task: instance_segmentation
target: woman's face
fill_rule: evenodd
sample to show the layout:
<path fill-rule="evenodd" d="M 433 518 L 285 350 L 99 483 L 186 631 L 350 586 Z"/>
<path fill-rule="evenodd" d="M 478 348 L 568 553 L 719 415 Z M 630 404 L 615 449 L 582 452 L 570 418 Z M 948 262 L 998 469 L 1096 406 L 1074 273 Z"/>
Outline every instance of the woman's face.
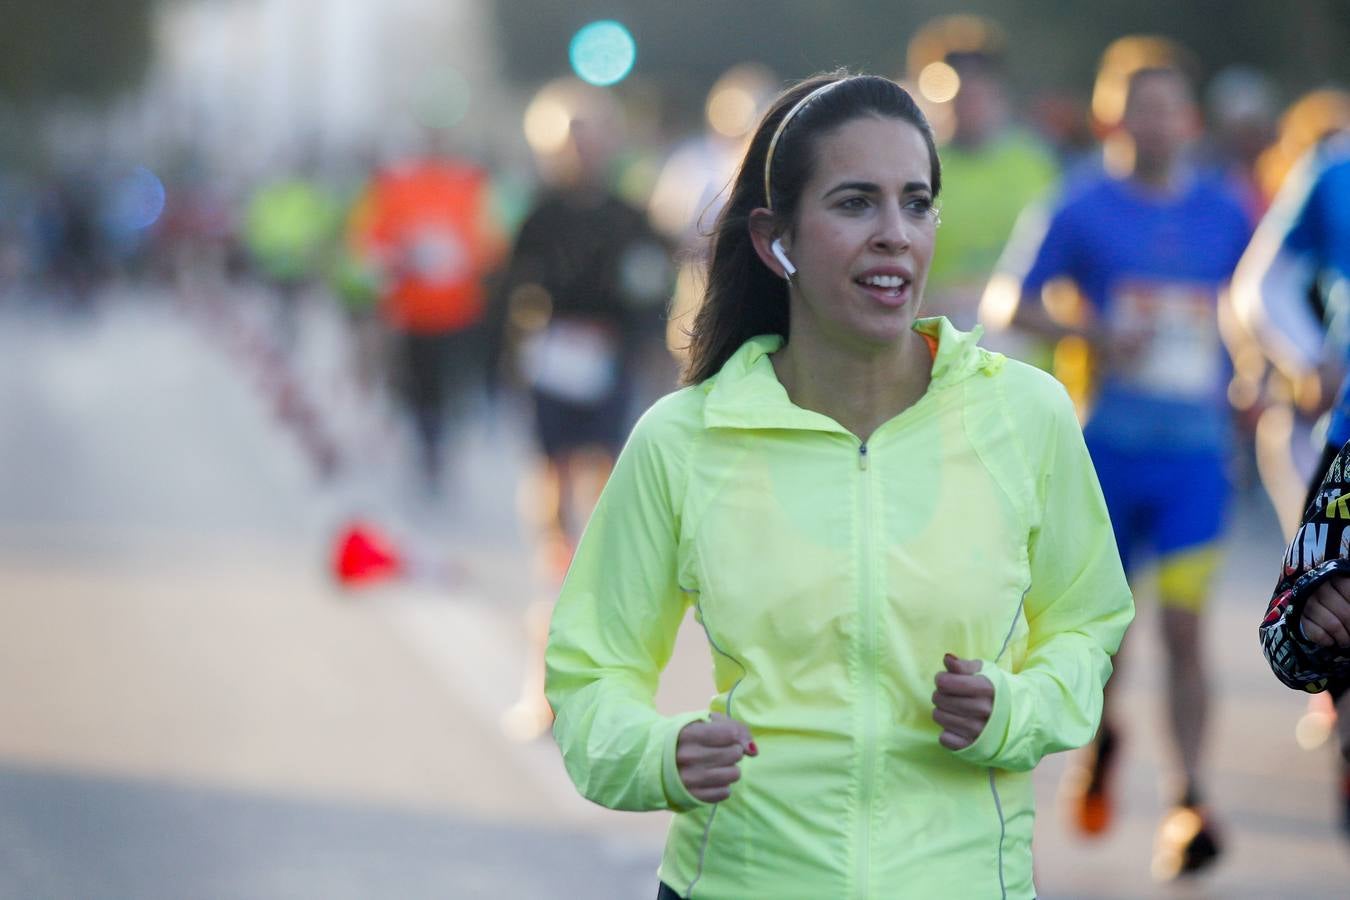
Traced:
<path fill-rule="evenodd" d="M 936 219 L 931 182 L 931 162 L 926 142 L 915 126 L 897 118 L 862 117 L 849 121 L 816 141 L 814 169 L 799 198 L 795 226 L 782 242 L 797 271 L 790 285 L 792 338 L 811 331 L 832 342 L 875 349 L 898 341 L 912 325 L 925 284 L 935 244 Z"/>

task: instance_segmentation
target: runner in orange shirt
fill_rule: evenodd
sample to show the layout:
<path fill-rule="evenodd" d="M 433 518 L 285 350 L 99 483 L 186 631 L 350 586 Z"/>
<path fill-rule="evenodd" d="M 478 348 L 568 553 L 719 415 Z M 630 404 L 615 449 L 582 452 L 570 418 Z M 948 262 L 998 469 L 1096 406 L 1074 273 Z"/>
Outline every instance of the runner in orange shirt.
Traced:
<path fill-rule="evenodd" d="M 472 378 L 481 370 L 482 340 L 480 330 L 485 304 L 483 278 L 500 256 L 501 240 L 489 216 L 489 176 L 485 169 L 467 160 L 429 156 L 393 164 L 377 172 L 358 208 L 357 240 L 380 274 L 380 315 L 393 335 L 394 384 L 413 415 L 420 444 L 420 463 L 429 486 L 439 485 L 447 413 L 463 397 Z"/>

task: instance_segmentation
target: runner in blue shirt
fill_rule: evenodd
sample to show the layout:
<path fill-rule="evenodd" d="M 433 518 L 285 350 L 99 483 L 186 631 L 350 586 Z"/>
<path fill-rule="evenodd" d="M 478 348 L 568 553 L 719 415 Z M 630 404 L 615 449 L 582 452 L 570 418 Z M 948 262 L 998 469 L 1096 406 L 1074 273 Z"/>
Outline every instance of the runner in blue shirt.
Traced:
<path fill-rule="evenodd" d="M 1105 145 L 1105 171 L 1075 183 L 1059 202 L 1022 284 L 1015 324 L 1051 337 L 1076 336 L 1088 342 L 1095 366 L 1095 392 L 1086 415 L 1085 436 L 1101 482 L 1127 574 L 1137 570 L 1145 545 L 1158 561 L 1158 590 L 1167 661 L 1166 683 L 1172 736 L 1181 770 L 1173 807 L 1160 826 L 1153 868 L 1160 880 L 1201 869 L 1220 854 L 1218 833 L 1201 791 L 1202 754 L 1209 695 L 1200 639 L 1206 597 L 1217 563 L 1229 488 L 1226 474 L 1231 441 L 1226 389 L 1231 369 L 1218 327 L 1218 301 L 1251 234 L 1240 199 L 1219 180 L 1199 174 L 1185 163 L 1185 150 L 1198 131 L 1198 117 L 1189 80 L 1178 65 L 1148 64 L 1121 78 L 1126 98 L 1118 126 Z M 1111 775 L 1120 733 L 1108 690 L 1102 729 L 1084 765 L 1072 772 L 1065 788 L 1078 827 L 1088 835 L 1105 833 L 1112 819 Z M 1076 317 L 1052 316 L 1042 298 L 1067 280 L 1081 299 Z"/>
<path fill-rule="evenodd" d="M 1350 384 L 1341 383 L 1350 359 L 1350 133 L 1342 132 L 1317 145 L 1292 171 L 1261 224 L 1234 278 L 1235 309 L 1271 359 L 1290 379 L 1302 384 L 1314 378 L 1327 396 L 1336 395 L 1325 440 L 1328 449 L 1312 480 L 1312 487 L 1318 485 L 1329 461 L 1350 437 Z"/>
<path fill-rule="evenodd" d="M 1350 644 L 1336 628 L 1341 612 L 1350 626 L 1350 575 L 1344 574 L 1345 543 L 1328 537 L 1340 534 L 1341 510 L 1333 504 L 1345 486 L 1344 461 L 1331 465 L 1350 438 L 1350 379 L 1344 378 L 1350 356 L 1350 133 L 1340 132 L 1311 151 L 1289 175 L 1241 262 L 1234 280 L 1234 305 L 1241 319 L 1279 369 L 1296 385 L 1314 385 L 1317 396 L 1337 398 L 1331 408 L 1321 458 L 1311 473 L 1303 513 L 1261 631 L 1262 647 L 1275 673 L 1289 686 L 1313 692 L 1327 691 L 1339 710 L 1336 723 L 1343 756 L 1350 747 L 1350 709 L 1341 708 L 1350 680 L 1344 661 Z M 1350 759 L 1343 766 L 1341 805 L 1342 828 L 1350 834 Z M 1322 578 L 1302 578 L 1315 569 L 1327 569 Z M 1322 540 L 1305 541 L 1309 533 Z"/>

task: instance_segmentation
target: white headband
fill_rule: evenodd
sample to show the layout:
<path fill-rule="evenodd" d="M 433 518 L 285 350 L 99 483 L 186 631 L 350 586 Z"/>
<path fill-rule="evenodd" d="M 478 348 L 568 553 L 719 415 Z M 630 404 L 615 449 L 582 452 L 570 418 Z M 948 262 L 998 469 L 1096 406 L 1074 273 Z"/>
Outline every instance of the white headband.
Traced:
<path fill-rule="evenodd" d="M 810 102 L 831 89 L 843 83 L 849 78 L 842 78 L 823 85 L 813 90 L 795 104 L 780 121 L 771 139 L 766 156 L 764 172 L 765 199 L 766 207 L 772 210 L 771 184 L 771 169 L 777 145 L 786 127 L 801 110 Z"/>

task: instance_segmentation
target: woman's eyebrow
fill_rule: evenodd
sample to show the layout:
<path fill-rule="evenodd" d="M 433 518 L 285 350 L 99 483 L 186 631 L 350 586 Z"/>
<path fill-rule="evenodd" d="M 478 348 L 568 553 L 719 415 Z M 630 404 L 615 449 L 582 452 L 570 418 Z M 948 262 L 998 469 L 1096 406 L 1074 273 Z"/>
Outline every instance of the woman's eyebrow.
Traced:
<path fill-rule="evenodd" d="M 836 193 L 851 190 L 855 190 L 866 193 L 877 193 L 880 189 L 877 183 L 861 181 L 848 181 L 839 184 L 832 188 L 823 195 L 826 198 Z"/>
<path fill-rule="evenodd" d="M 880 187 L 876 183 L 863 181 L 847 181 L 839 184 L 832 188 L 822 196 L 826 198 L 841 191 L 855 190 L 866 193 L 880 193 Z M 905 184 L 901 193 L 908 194 L 918 192 L 927 192 L 932 191 L 927 182 L 921 181 L 912 181 Z"/>

